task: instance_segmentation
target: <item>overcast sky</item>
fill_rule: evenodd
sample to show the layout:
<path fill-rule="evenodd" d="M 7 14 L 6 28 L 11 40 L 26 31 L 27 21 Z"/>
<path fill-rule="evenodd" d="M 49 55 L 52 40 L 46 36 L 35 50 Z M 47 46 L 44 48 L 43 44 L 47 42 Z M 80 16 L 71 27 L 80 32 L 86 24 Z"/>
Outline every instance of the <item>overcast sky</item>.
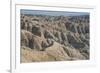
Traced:
<path fill-rule="evenodd" d="M 26 14 L 39 15 L 45 15 L 58 16 L 74 16 L 85 15 L 89 15 L 89 13 L 85 12 L 73 12 L 61 11 L 51 11 L 39 10 L 31 10 L 25 9 L 21 9 L 21 14 Z"/>

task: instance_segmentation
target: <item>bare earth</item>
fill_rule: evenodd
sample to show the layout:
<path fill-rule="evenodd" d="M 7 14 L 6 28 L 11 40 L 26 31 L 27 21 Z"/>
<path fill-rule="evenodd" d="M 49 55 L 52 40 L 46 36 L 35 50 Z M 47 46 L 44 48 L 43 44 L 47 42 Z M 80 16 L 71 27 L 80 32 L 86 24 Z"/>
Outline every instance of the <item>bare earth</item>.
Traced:
<path fill-rule="evenodd" d="M 21 63 L 37 62 L 54 61 L 65 61 L 82 60 L 88 60 L 89 58 L 89 38 L 90 40 L 89 33 L 89 17 L 88 15 L 78 16 L 56 16 L 38 15 L 25 15 L 21 14 L 21 50 L 20 54 L 21 58 Z"/>

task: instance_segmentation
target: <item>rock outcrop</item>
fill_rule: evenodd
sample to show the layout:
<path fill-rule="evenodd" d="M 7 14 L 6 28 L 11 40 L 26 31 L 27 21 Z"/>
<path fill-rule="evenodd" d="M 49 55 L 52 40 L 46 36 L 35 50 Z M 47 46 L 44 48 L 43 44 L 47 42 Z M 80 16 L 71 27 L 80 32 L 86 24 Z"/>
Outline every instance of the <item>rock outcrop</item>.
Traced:
<path fill-rule="evenodd" d="M 89 59 L 89 38 L 90 40 L 89 33 L 90 33 L 89 28 L 89 17 L 88 15 L 74 16 L 59 16 L 35 15 L 25 15 L 21 14 L 21 62 L 31 62 L 52 61 L 56 61 L 79 60 L 85 60 Z"/>

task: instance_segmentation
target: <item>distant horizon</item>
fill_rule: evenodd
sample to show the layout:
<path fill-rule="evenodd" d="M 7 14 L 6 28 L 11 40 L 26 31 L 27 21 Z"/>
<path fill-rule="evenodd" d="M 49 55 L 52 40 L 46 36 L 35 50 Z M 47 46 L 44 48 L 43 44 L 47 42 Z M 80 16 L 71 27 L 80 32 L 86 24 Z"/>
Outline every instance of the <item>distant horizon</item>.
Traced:
<path fill-rule="evenodd" d="M 25 9 L 21 9 L 20 12 L 21 14 L 32 15 L 43 15 L 56 16 L 78 16 L 89 15 L 89 13 L 87 12 L 76 12 L 62 11 L 53 11 L 39 10 L 31 10 Z"/>

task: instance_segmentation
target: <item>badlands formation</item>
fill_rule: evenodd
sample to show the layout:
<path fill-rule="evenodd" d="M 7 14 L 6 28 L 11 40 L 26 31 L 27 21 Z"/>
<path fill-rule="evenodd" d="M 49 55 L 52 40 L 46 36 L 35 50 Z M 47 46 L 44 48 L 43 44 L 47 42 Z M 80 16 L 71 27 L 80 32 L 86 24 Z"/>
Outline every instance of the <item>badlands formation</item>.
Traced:
<path fill-rule="evenodd" d="M 58 16 L 40 15 L 35 15 L 21 14 L 20 20 L 21 22 L 21 50 L 20 54 L 21 58 L 21 63 L 37 62 L 54 61 L 66 61 L 83 60 L 88 60 L 89 58 L 89 38 L 90 40 L 89 33 L 89 17 L 88 15 L 72 16 Z"/>

